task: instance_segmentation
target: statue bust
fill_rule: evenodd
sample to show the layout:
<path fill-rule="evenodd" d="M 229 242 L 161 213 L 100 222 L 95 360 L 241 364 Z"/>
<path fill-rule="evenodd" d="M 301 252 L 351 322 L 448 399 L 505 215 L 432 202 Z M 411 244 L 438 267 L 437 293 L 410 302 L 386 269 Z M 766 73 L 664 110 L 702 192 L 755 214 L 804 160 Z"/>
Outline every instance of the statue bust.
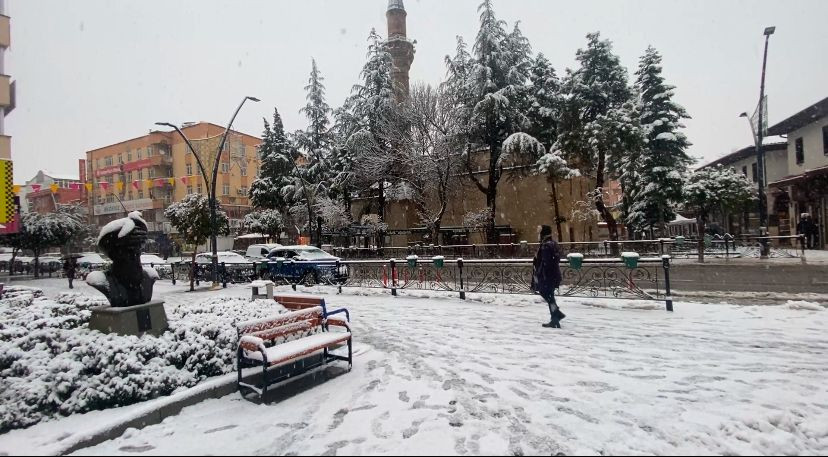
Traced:
<path fill-rule="evenodd" d="M 142 245 L 146 242 L 148 230 L 146 223 L 141 216 L 141 212 L 131 212 L 127 217 L 113 221 L 102 228 L 98 240 L 98 245 L 102 252 L 111 259 L 113 263 L 108 271 L 98 271 L 90 273 L 87 277 L 87 283 L 105 295 L 109 301 L 112 307 L 126 307 L 140 305 L 151 302 L 154 284 L 158 277 L 154 269 L 143 268 L 140 258 Z"/>

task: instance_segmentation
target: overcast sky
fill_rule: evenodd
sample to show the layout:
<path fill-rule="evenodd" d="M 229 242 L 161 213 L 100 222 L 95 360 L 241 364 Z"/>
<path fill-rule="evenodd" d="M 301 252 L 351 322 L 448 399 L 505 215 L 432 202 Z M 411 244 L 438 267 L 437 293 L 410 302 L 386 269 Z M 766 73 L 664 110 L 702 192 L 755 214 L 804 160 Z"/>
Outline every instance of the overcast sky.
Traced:
<path fill-rule="evenodd" d="M 385 12 L 388 0 L 313 0 L 291 1 L 151 0 L 114 2 L 105 0 L 12 0 L 5 2 L 12 21 L 12 48 L 6 55 L 6 70 L 18 83 L 17 109 L 7 118 L 6 133 L 12 136 L 16 183 L 31 178 L 40 168 L 59 173 L 77 173 L 77 161 L 85 151 L 145 134 L 156 121 L 209 121 L 225 125 L 243 95 L 261 97 L 262 103 L 246 105 L 235 124 L 238 130 L 260 136 L 263 118 L 278 107 L 289 130 L 304 128 L 305 120 L 298 114 L 313 56 L 326 78 L 328 101 L 333 107 L 341 104 L 356 81 L 366 53 L 366 37 L 373 26 L 386 35 Z M 778 26 L 770 46 L 767 85 L 771 123 L 781 120 L 828 95 L 828 0 L 767 1 L 605 0 L 494 0 L 496 13 L 511 25 L 518 19 L 535 52 L 544 52 L 560 74 L 573 65 L 576 50 L 585 45 L 585 34 L 596 30 L 612 41 L 631 77 L 646 46 L 653 45 L 663 54 L 666 80 L 676 86 L 676 99 L 692 114 L 685 130 L 693 144 L 691 154 L 709 161 L 751 143 L 749 127 L 737 114 L 754 109 L 758 98 L 764 26 Z M 477 0 L 406 0 L 409 37 L 418 41 L 410 80 L 437 83 L 445 76 L 444 55 L 453 53 L 457 34 L 472 42 L 478 26 Z"/>

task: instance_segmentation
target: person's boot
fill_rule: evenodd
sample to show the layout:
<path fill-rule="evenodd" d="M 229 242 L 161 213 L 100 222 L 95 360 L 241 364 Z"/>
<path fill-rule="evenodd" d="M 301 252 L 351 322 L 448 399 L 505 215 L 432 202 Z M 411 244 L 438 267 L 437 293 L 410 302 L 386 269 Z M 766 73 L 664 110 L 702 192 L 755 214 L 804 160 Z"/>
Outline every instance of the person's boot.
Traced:
<path fill-rule="evenodd" d="M 559 321 L 553 318 L 549 323 L 546 323 L 542 324 L 542 327 L 547 328 L 560 328 L 560 324 Z"/>
<path fill-rule="evenodd" d="M 554 313 L 554 319 L 558 321 L 559 322 L 567 317 L 566 316 L 558 307 Z"/>

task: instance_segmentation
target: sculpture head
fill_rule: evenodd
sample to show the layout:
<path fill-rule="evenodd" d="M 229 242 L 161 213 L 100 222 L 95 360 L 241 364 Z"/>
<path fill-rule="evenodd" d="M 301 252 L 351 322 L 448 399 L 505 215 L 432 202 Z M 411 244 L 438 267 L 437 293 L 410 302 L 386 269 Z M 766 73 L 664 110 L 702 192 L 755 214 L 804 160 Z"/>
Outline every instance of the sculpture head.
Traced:
<path fill-rule="evenodd" d="M 113 261 L 113 264 L 120 264 L 124 262 L 137 261 L 140 266 L 140 259 L 141 247 L 146 240 L 148 231 L 146 223 L 141 217 L 141 213 L 136 211 L 129 214 L 127 218 L 119 219 L 108 224 L 101 230 L 98 240 L 98 245 L 102 252 Z"/>

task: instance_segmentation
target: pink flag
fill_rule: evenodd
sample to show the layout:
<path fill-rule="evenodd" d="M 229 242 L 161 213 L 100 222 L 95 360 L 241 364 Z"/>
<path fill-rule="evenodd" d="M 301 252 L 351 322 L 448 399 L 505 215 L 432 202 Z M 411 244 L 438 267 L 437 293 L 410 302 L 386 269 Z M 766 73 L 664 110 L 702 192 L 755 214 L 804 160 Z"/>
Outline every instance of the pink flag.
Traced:
<path fill-rule="evenodd" d="M 35 192 L 35 193 L 40 191 L 42 187 L 40 184 L 32 184 L 31 187 L 33 192 Z"/>
<path fill-rule="evenodd" d="M 158 187 L 164 187 L 164 185 L 166 181 L 165 179 L 156 179 L 155 182 L 155 186 Z"/>
<path fill-rule="evenodd" d="M 109 183 L 104 181 L 105 182 L 100 182 L 98 183 L 99 187 L 105 191 L 107 191 L 109 187 Z"/>
<path fill-rule="evenodd" d="M 80 190 L 81 186 L 81 184 L 79 183 L 71 183 L 70 182 L 69 187 L 71 190 Z"/>
<path fill-rule="evenodd" d="M 137 189 L 135 190 L 140 190 L 140 181 L 136 180 L 135 179 L 132 183 L 133 188 Z"/>
<path fill-rule="evenodd" d="M 180 178 L 182 182 L 182 183 L 186 185 L 188 182 L 188 177 L 186 176 L 184 176 Z"/>

